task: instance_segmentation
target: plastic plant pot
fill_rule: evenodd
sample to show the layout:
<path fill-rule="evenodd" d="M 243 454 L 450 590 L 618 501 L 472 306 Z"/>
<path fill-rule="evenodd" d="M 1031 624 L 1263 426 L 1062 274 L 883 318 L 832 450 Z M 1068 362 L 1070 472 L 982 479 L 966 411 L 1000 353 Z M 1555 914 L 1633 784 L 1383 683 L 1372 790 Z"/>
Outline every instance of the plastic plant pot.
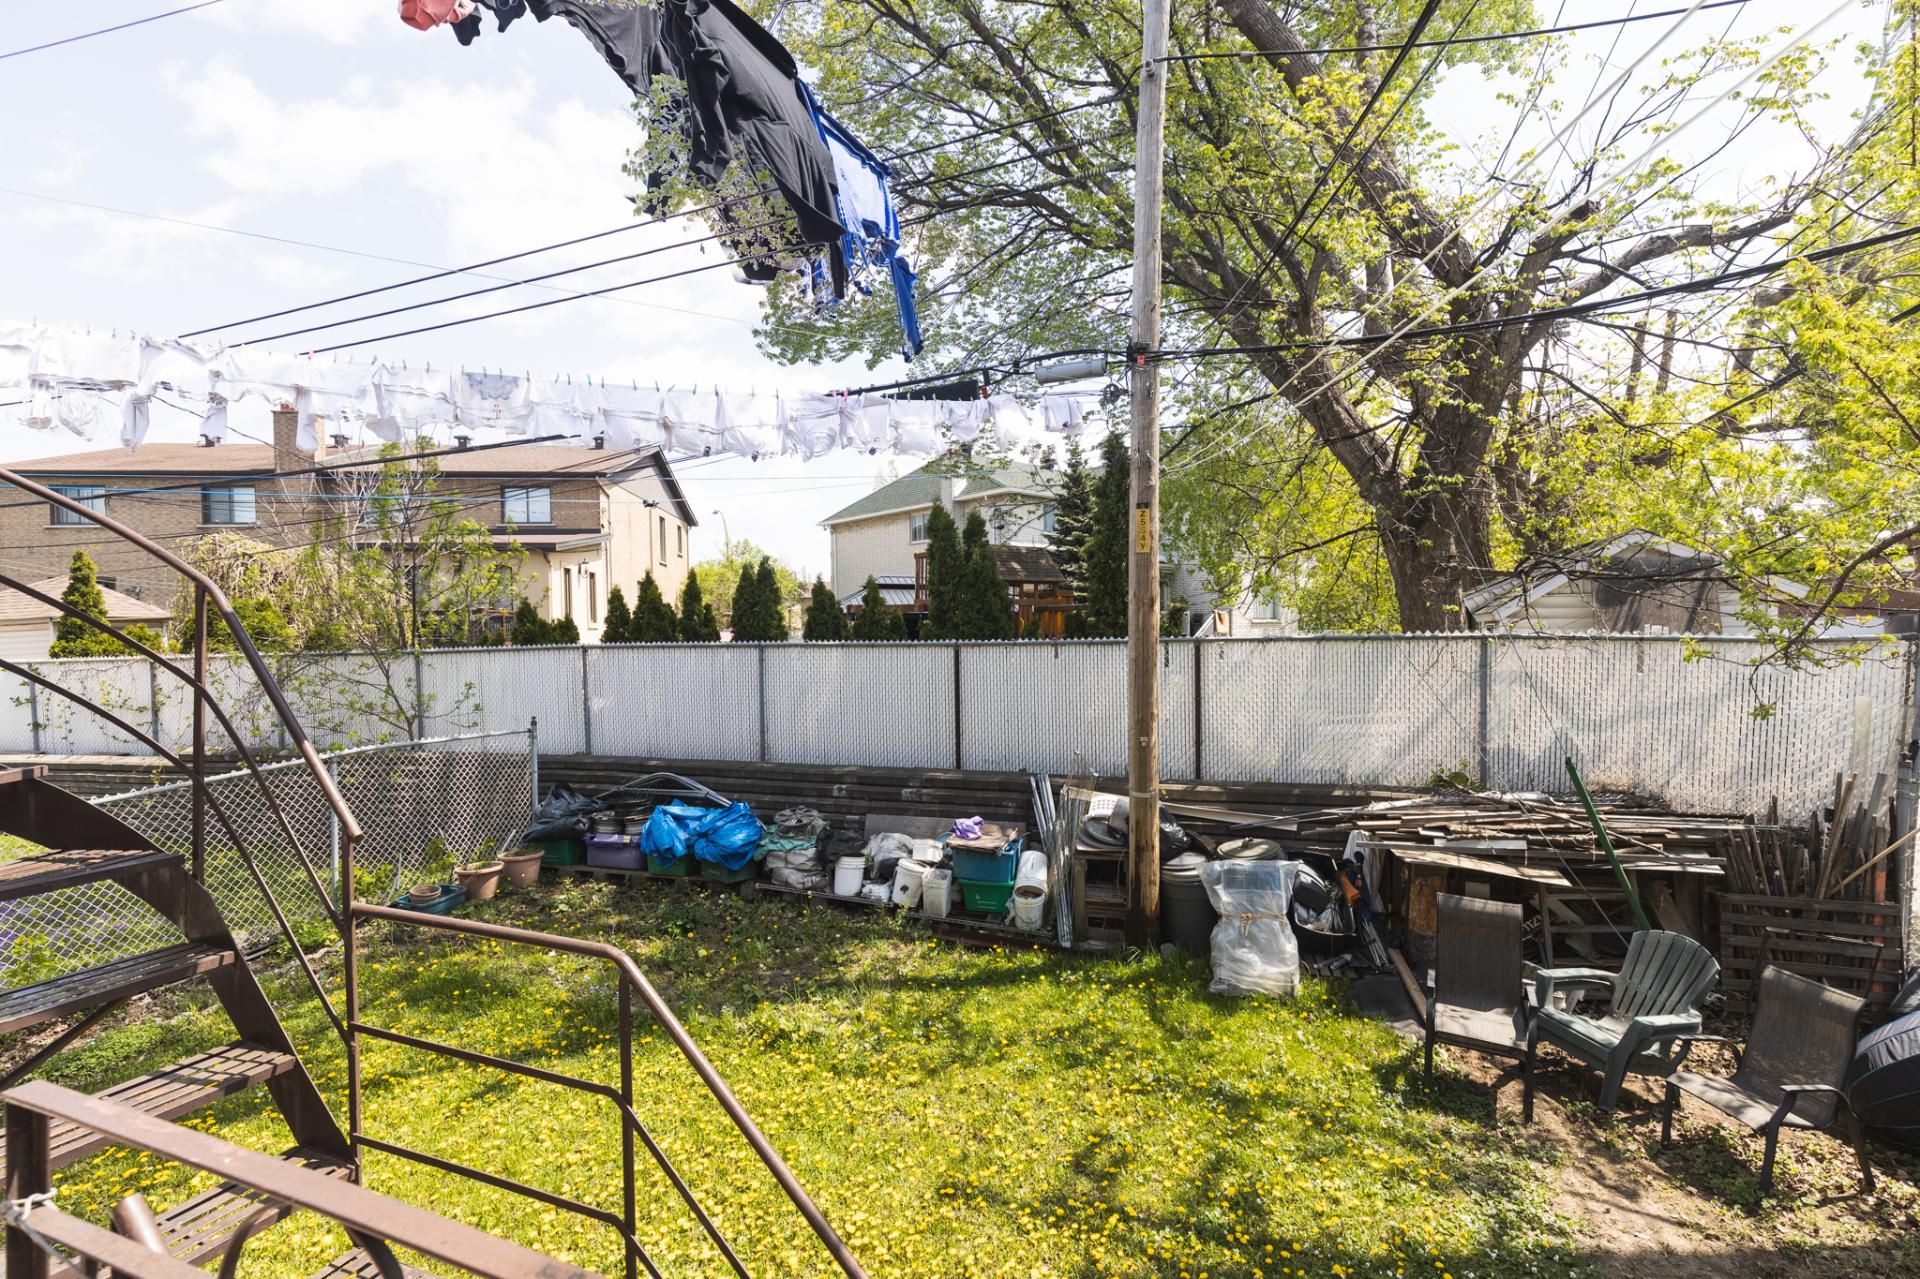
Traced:
<path fill-rule="evenodd" d="M 482 901 L 492 899 L 496 893 L 505 868 L 501 861 L 493 861 L 484 864 L 457 868 L 455 872 L 457 879 L 466 891 L 469 900 Z"/>
<path fill-rule="evenodd" d="M 507 880 L 514 887 L 523 888 L 532 886 L 538 879 L 543 853 L 538 850 L 524 852 L 504 855 L 502 859 Z"/>

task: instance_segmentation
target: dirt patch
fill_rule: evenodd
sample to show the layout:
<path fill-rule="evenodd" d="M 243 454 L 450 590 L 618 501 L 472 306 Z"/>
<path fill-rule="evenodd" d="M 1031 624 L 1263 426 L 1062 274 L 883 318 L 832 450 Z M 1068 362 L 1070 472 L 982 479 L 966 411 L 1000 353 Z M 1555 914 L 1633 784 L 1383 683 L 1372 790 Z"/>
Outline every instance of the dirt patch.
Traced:
<path fill-rule="evenodd" d="M 1761 1140 L 1698 1104 L 1684 1103 L 1671 1145 L 1660 1148 L 1659 1084 L 1653 1080 L 1630 1079 L 1613 1121 L 1602 1126 L 1596 1119 L 1597 1080 L 1551 1050 L 1542 1050 L 1533 1131 L 1563 1153 L 1553 1170 L 1556 1211 L 1573 1223 L 1591 1264 L 1607 1279 L 1886 1279 L 1920 1272 L 1920 1160 L 1878 1148 L 1872 1156 L 1879 1187 L 1872 1196 L 1861 1192 L 1856 1164 L 1846 1143 L 1822 1134 L 1790 1132 L 1783 1135 L 1773 1196 L 1763 1200 L 1758 1192 Z M 1476 1054 L 1455 1052 L 1451 1062 L 1472 1080 L 1499 1089 L 1498 1108 L 1503 1120 L 1518 1121 L 1523 1090 L 1516 1070 Z"/>

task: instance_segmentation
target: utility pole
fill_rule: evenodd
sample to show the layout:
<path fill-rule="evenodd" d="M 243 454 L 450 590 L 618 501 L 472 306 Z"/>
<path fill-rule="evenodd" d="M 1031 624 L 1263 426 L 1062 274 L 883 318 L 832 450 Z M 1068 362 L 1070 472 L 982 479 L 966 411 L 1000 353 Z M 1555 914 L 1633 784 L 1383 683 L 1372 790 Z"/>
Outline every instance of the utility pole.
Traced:
<path fill-rule="evenodd" d="M 1144 0 L 1142 61 L 1136 145 L 1134 257 L 1131 328 L 1128 357 L 1131 410 L 1131 489 L 1133 524 L 1129 559 L 1128 632 L 1128 772 L 1131 895 L 1126 929 L 1131 944 L 1144 947 L 1157 943 L 1159 914 L 1159 713 L 1161 602 L 1159 575 L 1159 367 L 1156 358 L 1161 339 L 1163 162 L 1170 0 Z"/>

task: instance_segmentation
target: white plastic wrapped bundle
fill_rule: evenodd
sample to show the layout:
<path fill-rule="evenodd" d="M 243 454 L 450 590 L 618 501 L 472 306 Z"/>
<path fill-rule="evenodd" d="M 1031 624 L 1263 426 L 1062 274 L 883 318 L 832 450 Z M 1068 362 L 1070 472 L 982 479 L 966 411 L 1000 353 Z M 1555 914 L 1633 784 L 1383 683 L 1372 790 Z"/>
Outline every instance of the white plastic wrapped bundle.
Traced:
<path fill-rule="evenodd" d="M 1296 862 L 1220 860 L 1206 863 L 1198 873 L 1219 918 L 1211 937 L 1213 979 L 1209 989 L 1217 993 L 1291 996 L 1297 991 L 1300 953 L 1287 916 Z"/>
<path fill-rule="evenodd" d="M 1020 854 L 1015 882 L 1017 888 L 1036 888 L 1043 896 L 1049 882 L 1049 872 L 1047 858 L 1044 851 L 1036 847 L 1027 849 Z"/>

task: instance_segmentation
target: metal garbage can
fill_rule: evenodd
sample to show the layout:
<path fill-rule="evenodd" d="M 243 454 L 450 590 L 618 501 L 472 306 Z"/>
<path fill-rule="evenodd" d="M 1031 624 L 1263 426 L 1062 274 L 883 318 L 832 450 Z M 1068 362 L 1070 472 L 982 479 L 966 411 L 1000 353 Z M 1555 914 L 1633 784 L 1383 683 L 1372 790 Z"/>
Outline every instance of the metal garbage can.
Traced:
<path fill-rule="evenodd" d="M 1218 918 L 1199 875 L 1200 868 L 1207 861 L 1200 852 L 1188 852 L 1165 863 L 1161 866 L 1161 919 L 1163 940 L 1199 957 L 1210 955 L 1211 935 Z"/>

